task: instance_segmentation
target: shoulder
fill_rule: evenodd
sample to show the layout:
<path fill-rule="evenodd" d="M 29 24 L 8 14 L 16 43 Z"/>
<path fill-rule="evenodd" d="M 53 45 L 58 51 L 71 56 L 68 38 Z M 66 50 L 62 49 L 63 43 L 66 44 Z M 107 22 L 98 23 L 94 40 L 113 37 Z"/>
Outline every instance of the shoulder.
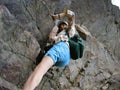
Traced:
<path fill-rule="evenodd" d="M 59 26 L 55 25 L 52 30 L 52 32 L 57 32 L 59 28 L 57 27 Z"/>

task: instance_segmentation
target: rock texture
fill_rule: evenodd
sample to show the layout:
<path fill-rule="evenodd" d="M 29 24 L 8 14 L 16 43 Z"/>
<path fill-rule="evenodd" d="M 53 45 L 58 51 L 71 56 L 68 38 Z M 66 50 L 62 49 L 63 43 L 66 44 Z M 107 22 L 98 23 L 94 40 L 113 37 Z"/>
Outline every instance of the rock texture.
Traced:
<path fill-rule="evenodd" d="M 61 12 L 65 8 L 71 9 L 75 12 L 76 16 L 76 23 L 82 26 L 84 25 L 88 30 L 90 32 L 85 42 L 86 46 L 83 58 L 76 61 L 71 60 L 70 64 L 66 67 L 62 68 L 56 67 L 52 67 L 44 77 L 42 81 L 36 90 L 119 90 L 120 88 L 120 50 L 120 34 L 119 36 L 120 30 L 120 12 L 119 8 L 111 4 L 110 0 L 0 0 L 0 90 L 22 90 L 23 85 L 32 71 L 35 67 L 35 62 L 40 50 L 43 48 L 47 40 L 49 32 L 53 26 L 53 22 L 50 16 L 50 13 L 57 13 Z"/>
<path fill-rule="evenodd" d="M 33 35 L 20 25 L 15 18 L 8 10 L 5 6 L 1 5 L 0 8 L 0 42 L 0 89 L 5 90 L 19 90 L 14 88 L 12 84 L 15 86 L 21 87 L 25 81 L 26 78 L 32 70 L 33 66 L 33 62 L 34 63 L 37 56 L 40 50 L 40 47 L 37 40 L 33 37 Z"/>

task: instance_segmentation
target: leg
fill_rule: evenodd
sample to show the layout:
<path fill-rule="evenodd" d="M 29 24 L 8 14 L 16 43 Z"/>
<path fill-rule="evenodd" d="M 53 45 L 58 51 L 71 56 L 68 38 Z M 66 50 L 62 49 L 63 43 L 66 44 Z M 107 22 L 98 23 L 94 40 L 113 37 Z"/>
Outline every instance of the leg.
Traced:
<path fill-rule="evenodd" d="M 25 85 L 23 90 L 34 90 L 35 88 L 36 87 L 37 87 L 41 80 L 43 76 L 48 70 L 51 66 L 52 68 L 53 63 L 54 63 L 51 57 L 47 56 L 45 56 L 42 60 L 40 64 L 38 64 L 38 65 L 35 69 L 34 71 L 30 76 L 25 84 Z"/>

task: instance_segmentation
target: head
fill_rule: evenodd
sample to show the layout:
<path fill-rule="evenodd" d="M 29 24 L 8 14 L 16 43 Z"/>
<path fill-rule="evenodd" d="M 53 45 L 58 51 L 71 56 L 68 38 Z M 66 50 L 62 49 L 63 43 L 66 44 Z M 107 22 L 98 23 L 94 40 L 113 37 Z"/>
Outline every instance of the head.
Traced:
<path fill-rule="evenodd" d="M 62 20 L 60 22 L 59 20 L 58 27 L 60 30 L 64 30 L 64 29 L 68 28 L 68 23 L 66 21 Z"/>

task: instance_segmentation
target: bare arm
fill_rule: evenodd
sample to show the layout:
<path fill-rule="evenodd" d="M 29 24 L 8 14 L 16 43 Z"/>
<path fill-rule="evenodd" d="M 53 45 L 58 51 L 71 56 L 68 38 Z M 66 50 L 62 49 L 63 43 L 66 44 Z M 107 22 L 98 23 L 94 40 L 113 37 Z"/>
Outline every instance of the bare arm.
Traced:
<path fill-rule="evenodd" d="M 71 27 L 75 25 L 75 13 L 73 11 L 69 10 L 67 10 L 66 16 L 68 19 L 68 23 L 69 27 L 68 25 L 69 29 L 73 28 Z"/>
<path fill-rule="evenodd" d="M 55 19 L 60 19 L 66 17 L 68 18 L 68 22 L 70 25 L 75 24 L 75 13 L 73 11 L 65 9 L 62 13 L 54 15 L 51 16 Z"/>
<path fill-rule="evenodd" d="M 52 42 L 56 41 L 54 42 L 56 43 L 61 41 L 63 37 L 62 35 L 57 35 L 58 31 L 58 27 L 59 26 L 55 25 L 50 33 L 49 38 L 50 41 Z M 53 44 L 54 44 L 53 42 L 52 45 Z"/>
<path fill-rule="evenodd" d="M 73 11 L 69 10 L 66 11 L 66 16 L 68 19 L 68 31 L 69 29 L 68 33 L 69 31 L 69 36 L 72 37 L 76 34 L 75 23 L 75 13 Z"/>
<path fill-rule="evenodd" d="M 70 37 L 73 37 L 76 32 L 75 29 L 75 13 L 73 11 L 65 9 L 62 13 L 54 15 L 51 16 L 55 19 L 54 20 L 66 17 L 68 18 L 68 28 Z M 56 29 L 59 29 L 54 27 L 51 33 L 50 34 L 50 39 L 55 40 L 55 41 L 59 39 L 56 35 L 57 35 L 57 32 L 55 31 L 59 31 Z"/>
<path fill-rule="evenodd" d="M 56 36 L 58 31 L 58 27 L 55 25 L 50 33 L 49 38 L 50 40 L 54 40 L 54 41 L 59 37 Z"/>

